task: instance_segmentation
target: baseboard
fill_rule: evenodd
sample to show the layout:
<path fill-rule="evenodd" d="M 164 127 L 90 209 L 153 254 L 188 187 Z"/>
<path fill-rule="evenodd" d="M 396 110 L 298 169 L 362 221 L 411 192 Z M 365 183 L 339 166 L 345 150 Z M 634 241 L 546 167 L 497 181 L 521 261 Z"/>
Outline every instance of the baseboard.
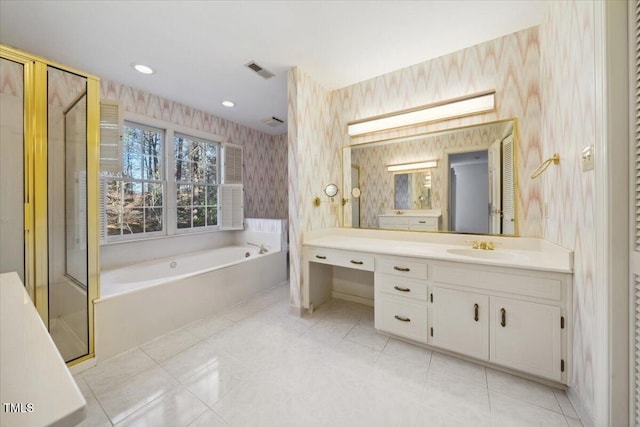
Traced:
<path fill-rule="evenodd" d="M 592 415 L 587 409 L 581 399 L 576 392 L 574 387 L 569 387 L 566 391 L 567 396 L 577 413 L 584 427 L 594 427 L 595 425 Z"/>
<path fill-rule="evenodd" d="M 69 371 L 70 371 L 72 375 L 74 375 L 93 367 L 97 364 L 95 357 L 93 357 L 85 361 L 69 366 Z"/>
<path fill-rule="evenodd" d="M 333 291 L 331 296 L 336 299 L 339 299 L 357 303 L 373 307 L 374 303 L 373 299 L 366 298 L 339 292 Z"/>

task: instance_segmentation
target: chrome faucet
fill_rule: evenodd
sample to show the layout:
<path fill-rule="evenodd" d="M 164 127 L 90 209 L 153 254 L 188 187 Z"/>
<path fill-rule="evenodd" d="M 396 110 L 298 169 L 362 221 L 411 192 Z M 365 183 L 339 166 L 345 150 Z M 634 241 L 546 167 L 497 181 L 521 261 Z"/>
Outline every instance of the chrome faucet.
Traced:
<path fill-rule="evenodd" d="M 247 242 L 247 246 L 248 245 L 254 246 L 259 248 L 259 254 L 263 254 L 268 252 L 268 249 L 262 244 L 257 244 L 249 242 Z"/>

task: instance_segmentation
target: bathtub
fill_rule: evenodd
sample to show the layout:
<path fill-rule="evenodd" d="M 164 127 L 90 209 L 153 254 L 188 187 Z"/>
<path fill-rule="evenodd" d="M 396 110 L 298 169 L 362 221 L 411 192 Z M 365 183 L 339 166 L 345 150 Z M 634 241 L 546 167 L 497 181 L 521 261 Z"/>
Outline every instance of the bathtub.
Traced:
<path fill-rule="evenodd" d="M 259 254 L 259 249 L 251 246 L 231 246 L 222 248 L 140 263 L 102 272 L 100 278 L 100 298 L 95 301 L 96 360 L 103 360 L 133 348 L 171 331 L 232 306 L 262 291 L 286 281 L 286 252 L 271 250 L 264 254 Z"/>

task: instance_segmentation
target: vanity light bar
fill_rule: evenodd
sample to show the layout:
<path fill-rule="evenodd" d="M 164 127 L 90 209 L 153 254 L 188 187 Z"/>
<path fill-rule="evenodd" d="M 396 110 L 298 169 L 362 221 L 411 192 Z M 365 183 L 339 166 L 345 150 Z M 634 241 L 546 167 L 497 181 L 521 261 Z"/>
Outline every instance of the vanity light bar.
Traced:
<path fill-rule="evenodd" d="M 393 165 L 387 166 L 388 171 L 391 172 L 411 170 L 420 169 L 432 168 L 437 167 L 437 160 L 428 161 L 412 163 Z"/>
<path fill-rule="evenodd" d="M 487 112 L 495 110 L 495 91 L 491 91 L 439 103 L 433 104 L 399 113 L 395 113 L 391 115 L 387 115 L 348 124 L 348 135 L 353 136 L 422 123 L 431 122 L 465 116 Z"/>

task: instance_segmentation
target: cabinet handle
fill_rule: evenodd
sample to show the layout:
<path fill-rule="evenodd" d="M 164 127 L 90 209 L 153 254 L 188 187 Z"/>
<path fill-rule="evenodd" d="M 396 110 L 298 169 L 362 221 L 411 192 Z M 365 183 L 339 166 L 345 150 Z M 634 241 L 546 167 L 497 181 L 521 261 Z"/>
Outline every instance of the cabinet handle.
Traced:
<path fill-rule="evenodd" d="M 397 286 L 394 286 L 394 289 L 402 292 L 410 292 L 410 288 L 406 288 Z"/>
<path fill-rule="evenodd" d="M 424 224 L 427 222 L 425 221 L 419 221 L 419 224 Z"/>
<path fill-rule="evenodd" d="M 477 322 L 479 319 L 479 306 L 476 302 L 476 304 L 474 304 L 474 320 Z"/>
<path fill-rule="evenodd" d="M 398 320 L 404 322 L 410 322 L 410 318 L 402 316 L 397 315 L 393 316 Z"/>
<path fill-rule="evenodd" d="M 352 264 L 361 265 L 363 264 L 363 261 L 352 260 L 350 261 Z"/>
<path fill-rule="evenodd" d="M 404 272 L 409 272 L 411 268 L 405 267 L 394 266 L 394 270 Z"/>
<path fill-rule="evenodd" d="M 316 255 L 314 256 L 318 259 L 325 259 L 328 257 L 321 255 Z"/>
<path fill-rule="evenodd" d="M 506 326 L 506 310 L 503 308 L 502 307 L 500 311 L 501 313 L 501 326 L 504 327 Z"/>

